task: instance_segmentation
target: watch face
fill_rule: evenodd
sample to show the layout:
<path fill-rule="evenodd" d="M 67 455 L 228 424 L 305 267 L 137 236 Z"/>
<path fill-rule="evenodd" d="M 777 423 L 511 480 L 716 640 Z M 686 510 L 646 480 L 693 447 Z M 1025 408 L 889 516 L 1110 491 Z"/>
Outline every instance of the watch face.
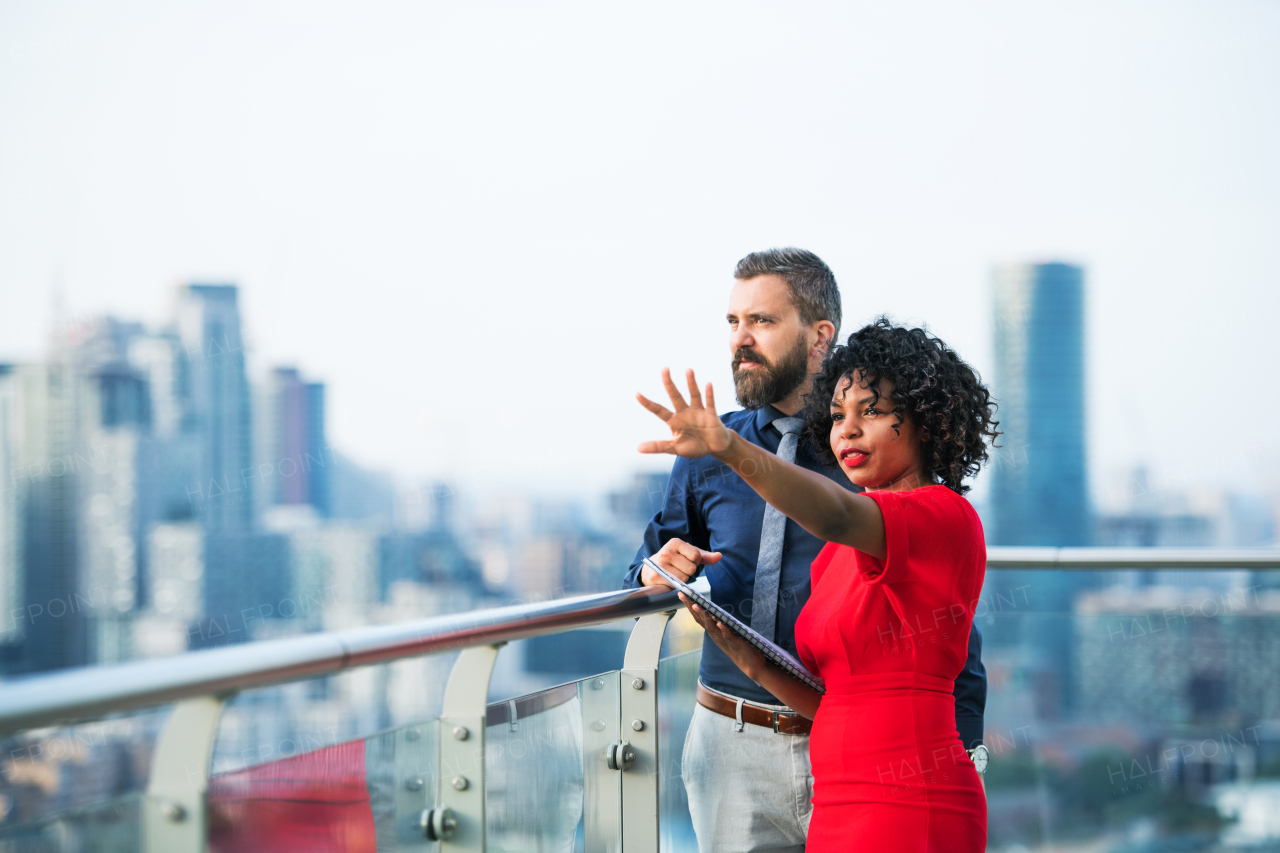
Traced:
<path fill-rule="evenodd" d="M 970 752 L 975 768 L 979 774 L 984 774 L 988 766 L 989 756 L 989 751 L 986 746 L 980 744 L 972 750 Z"/>

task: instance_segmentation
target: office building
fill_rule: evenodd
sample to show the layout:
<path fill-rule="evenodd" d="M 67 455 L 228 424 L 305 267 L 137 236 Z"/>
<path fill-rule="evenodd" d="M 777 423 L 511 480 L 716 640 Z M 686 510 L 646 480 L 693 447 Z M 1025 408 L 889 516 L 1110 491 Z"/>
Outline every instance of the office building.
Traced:
<path fill-rule="evenodd" d="M 986 532 L 989 545 L 1083 546 L 1090 542 L 1090 519 L 1086 462 L 1084 372 L 1084 275 L 1081 267 L 1060 263 L 1003 265 L 994 274 L 995 366 L 993 389 L 998 404 L 1002 447 L 992 461 L 991 522 Z"/>
<path fill-rule="evenodd" d="M 188 430 L 197 436 L 196 478 L 186 489 L 198 519 L 207 530 L 233 532 L 250 530 L 253 519 L 250 405 L 236 286 L 232 285 L 192 284 L 179 288 L 174 311 L 174 326 L 181 348 Z"/>
<path fill-rule="evenodd" d="M 331 482 L 334 459 L 327 445 L 325 433 L 325 386 L 321 383 L 304 381 L 296 368 L 281 367 L 273 370 L 268 378 L 264 402 L 265 417 L 263 445 L 256 471 L 261 475 L 263 492 L 269 504 L 275 506 L 310 506 L 320 518 L 332 516 Z"/>

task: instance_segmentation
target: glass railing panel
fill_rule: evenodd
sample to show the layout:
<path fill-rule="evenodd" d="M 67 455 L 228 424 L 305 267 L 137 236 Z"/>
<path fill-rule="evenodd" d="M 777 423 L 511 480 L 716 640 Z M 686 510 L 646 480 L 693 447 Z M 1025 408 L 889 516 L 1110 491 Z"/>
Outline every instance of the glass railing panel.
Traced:
<path fill-rule="evenodd" d="M 1280 573 L 1210 572 L 1086 572 L 990 571 L 975 617 L 984 637 L 983 658 L 989 678 L 984 739 L 992 755 L 987 777 L 990 844 L 995 849 L 1055 850 L 1084 845 L 1100 850 L 1280 849 L 1280 821 L 1273 820 L 1280 791 L 1280 651 Z"/>
<path fill-rule="evenodd" d="M 619 673 L 615 671 L 489 705 L 486 714 L 486 802 L 487 850 L 508 853 L 519 851 L 614 851 L 620 849 L 620 773 L 607 767 L 606 749 L 617 739 L 619 719 Z"/>
<path fill-rule="evenodd" d="M 12 827 L 37 822 L 49 816 L 64 814 L 105 802 L 118 802 L 121 797 L 146 790 L 156 741 L 171 708 L 167 707 L 70 726 L 30 730 L 0 740 L 0 826 Z"/>
<path fill-rule="evenodd" d="M 701 648 L 661 660 L 658 673 L 659 729 L 659 803 L 661 848 L 664 853 L 697 853 L 697 844 L 688 809 L 688 801 L 682 773 L 682 757 L 686 737 L 696 702 L 696 691 L 701 654 Z"/>
<path fill-rule="evenodd" d="M 390 732 L 366 739 L 366 761 L 371 807 L 379 841 L 378 851 L 393 850 L 403 853 L 438 849 L 425 839 L 422 824 L 423 812 L 433 807 L 439 799 L 438 752 L 439 727 L 435 719 L 421 724 L 404 726 Z M 394 839 L 394 844 L 385 843 L 387 839 Z"/>
<path fill-rule="evenodd" d="M 438 717 L 444 690 L 456 653 L 400 660 L 390 664 L 358 668 L 332 676 L 277 686 L 243 691 L 230 699 L 223 707 L 211 765 L 213 774 L 222 774 L 365 738 L 380 732 Z"/>
<path fill-rule="evenodd" d="M 607 751 L 617 738 L 620 722 L 620 672 L 613 671 L 579 682 L 582 717 L 583 824 L 574 849 L 604 853 L 614 853 L 621 849 L 621 773 L 608 767 Z"/>
<path fill-rule="evenodd" d="M 422 812 L 437 801 L 438 727 L 433 720 L 358 740 L 349 741 L 215 775 L 208 782 L 209 844 L 210 853 L 258 853 L 262 851 L 305 851 L 309 853 L 375 853 L 382 850 L 415 851 L 428 849 L 420 824 Z"/>
<path fill-rule="evenodd" d="M 104 801 L 50 813 L 32 820 L 14 821 L 12 812 L 0 824 L 0 853 L 134 853 L 142 849 L 142 793 L 134 792 Z M 6 799 L 15 795 L 15 788 L 9 787 L 5 792 Z"/>

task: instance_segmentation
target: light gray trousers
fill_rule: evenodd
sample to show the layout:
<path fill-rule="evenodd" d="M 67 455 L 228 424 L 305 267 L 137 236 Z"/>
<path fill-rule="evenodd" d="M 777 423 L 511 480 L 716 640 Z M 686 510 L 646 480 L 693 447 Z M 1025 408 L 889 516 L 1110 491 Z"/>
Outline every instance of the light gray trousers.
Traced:
<path fill-rule="evenodd" d="M 688 795 L 691 817 L 701 853 L 802 853 L 811 814 L 812 778 L 809 757 L 809 736 L 778 734 L 767 728 L 746 724 L 739 733 L 734 720 L 696 705 L 682 754 L 682 774 Z M 762 706 L 783 711 L 784 706 Z"/>

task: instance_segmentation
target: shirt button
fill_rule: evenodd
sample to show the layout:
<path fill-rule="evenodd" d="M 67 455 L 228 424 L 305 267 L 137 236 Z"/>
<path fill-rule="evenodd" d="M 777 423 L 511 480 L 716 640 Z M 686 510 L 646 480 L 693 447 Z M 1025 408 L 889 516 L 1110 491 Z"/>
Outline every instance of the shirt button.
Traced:
<path fill-rule="evenodd" d="M 788 552 L 792 549 L 790 544 L 786 544 L 785 546 L 784 544 L 784 552 Z"/>

